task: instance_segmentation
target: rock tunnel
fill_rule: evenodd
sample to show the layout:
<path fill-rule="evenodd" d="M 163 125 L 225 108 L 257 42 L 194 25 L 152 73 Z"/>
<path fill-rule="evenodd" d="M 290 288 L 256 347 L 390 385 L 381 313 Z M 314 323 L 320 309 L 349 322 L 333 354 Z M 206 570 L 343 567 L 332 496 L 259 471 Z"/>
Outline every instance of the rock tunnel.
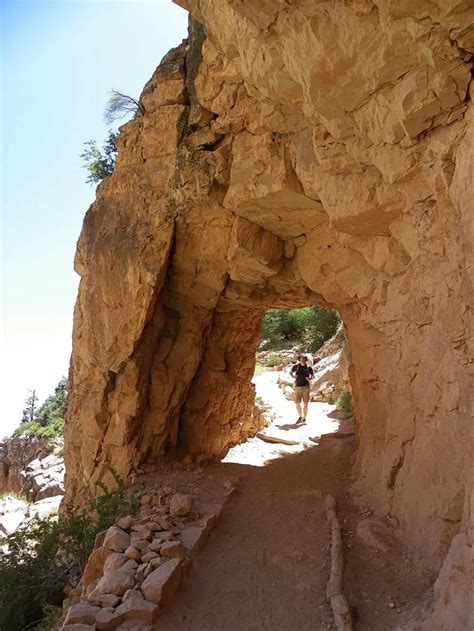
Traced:
<path fill-rule="evenodd" d="M 463 1 L 392 3 L 387 0 L 312 1 L 260 0 L 177 0 L 191 12 L 189 38 L 166 55 L 143 90 L 140 101 L 144 112 L 120 128 L 116 171 L 99 186 L 96 200 L 86 215 L 74 265 L 82 278 L 75 311 L 65 455 L 67 494 L 78 499 L 94 492 L 95 481 L 106 480 L 111 466 L 124 476 L 145 462 L 155 462 L 161 455 L 221 457 L 237 438 L 242 420 L 252 413 L 254 392 L 250 383 L 265 310 L 318 304 L 338 310 L 344 320 L 352 358 L 350 376 L 358 422 L 355 493 L 381 513 L 396 517 L 411 547 L 436 571 L 443 565 L 445 583 L 456 579 L 450 569 L 468 562 L 472 520 L 472 347 L 473 175 L 474 130 L 471 72 L 474 45 L 473 12 Z"/>

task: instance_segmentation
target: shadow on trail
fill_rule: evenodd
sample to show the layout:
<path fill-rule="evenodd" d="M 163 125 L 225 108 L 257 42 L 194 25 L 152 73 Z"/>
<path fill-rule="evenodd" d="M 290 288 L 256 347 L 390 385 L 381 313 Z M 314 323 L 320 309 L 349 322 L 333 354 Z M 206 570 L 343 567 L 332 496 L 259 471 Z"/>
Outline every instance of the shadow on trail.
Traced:
<path fill-rule="evenodd" d="M 293 429 L 299 429 L 303 423 L 299 422 L 301 423 L 295 422 L 297 423 L 292 424 L 274 425 L 278 428 L 287 431 Z"/>
<path fill-rule="evenodd" d="M 264 465 L 254 465 L 234 460 L 209 466 L 205 472 L 214 479 L 239 478 L 238 489 L 230 499 L 204 549 L 194 564 L 190 577 L 173 605 L 160 616 L 157 629 L 171 631 L 285 631 L 290 629 L 324 631 L 332 629 L 332 615 L 327 603 L 325 592 L 329 568 L 329 535 L 323 504 L 323 493 L 341 496 L 347 487 L 354 448 L 354 440 L 326 441 L 322 445 L 309 444 L 298 453 L 288 453 L 288 448 L 272 446 Z M 266 450 L 268 446 L 256 438 L 239 447 L 243 451 L 256 447 Z"/>

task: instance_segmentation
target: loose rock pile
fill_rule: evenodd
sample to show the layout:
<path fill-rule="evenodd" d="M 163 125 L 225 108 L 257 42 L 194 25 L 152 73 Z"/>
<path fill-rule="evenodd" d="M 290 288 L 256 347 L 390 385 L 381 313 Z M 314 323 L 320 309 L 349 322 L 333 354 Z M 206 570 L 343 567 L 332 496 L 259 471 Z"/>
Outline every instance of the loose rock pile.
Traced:
<path fill-rule="evenodd" d="M 118 519 L 115 525 L 97 536 L 95 548 L 89 558 L 80 585 L 70 593 L 65 605 L 70 605 L 66 612 L 62 630 L 77 631 L 118 629 L 122 631 L 151 629 L 160 607 L 170 601 L 190 567 L 191 559 L 204 542 L 222 509 L 222 505 L 206 505 L 197 511 L 190 496 L 172 492 L 171 488 L 164 488 L 156 496 L 145 492 L 141 496 L 141 509 L 136 517 L 128 516 Z"/>

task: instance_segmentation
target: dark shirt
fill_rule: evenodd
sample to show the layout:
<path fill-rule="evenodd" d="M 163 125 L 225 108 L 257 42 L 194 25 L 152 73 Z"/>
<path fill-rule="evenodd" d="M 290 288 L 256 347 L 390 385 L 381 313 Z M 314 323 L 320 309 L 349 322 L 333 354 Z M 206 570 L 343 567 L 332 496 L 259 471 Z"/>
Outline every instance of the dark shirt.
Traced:
<path fill-rule="evenodd" d="M 308 386 L 309 384 L 307 377 L 314 375 L 313 369 L 309 366 L 298 363 L 294 365 L 291 369 L 291 374 L 296 377 L 296 386 Z"/>

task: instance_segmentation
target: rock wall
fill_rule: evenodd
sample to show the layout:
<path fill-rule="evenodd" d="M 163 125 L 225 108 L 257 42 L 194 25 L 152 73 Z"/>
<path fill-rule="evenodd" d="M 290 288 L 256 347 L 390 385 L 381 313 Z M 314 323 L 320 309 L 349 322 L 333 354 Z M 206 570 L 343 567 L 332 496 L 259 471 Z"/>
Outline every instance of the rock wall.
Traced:
<path fill-rule="evenodd" d="M 0 442 L 0 495 L 11 493 L 24 496 L 31 502 L 64 493 L 63 481 L 64 477 L 64 462 L 61 454 L 63 445 L 62 439 L 46 439 L 25 435 L 13 435 Z"/>
<path fill-rule="evenodd" d="M 345 322 L 352 360 L 350 376 L 359 429 L 355 493 L 378 510 L 396 517 L 413 549 L 433 572 L 440 569 L 454 535 L 473 538 L 472 291 L 474 222 L 472 208 L 474 129 L 471 74 L 474 45 L 474 9 L 462 0 L 443 0 L 393 3 L 386 0 L 249 0 L 178 0 L 194 15 L 189 39 L 166 56 L 141 94 L 144 113 L 121 128 L 116 172 L 98 188 L 96 200 L 87 213 L 75 260 L 81 283 L 76 306 L 66 442 L 67 492 L 78 499 L 94 490 L 95 480 L 107 480 L 110 465 L 123 475 L 144 462 L 155 462 L 163 453 L 221 456 L 251 407 L 250 377 L 263 314 L 270 307 L 298 307 L 316 303 L 339 310 Z M 458 537 L 439 578 L 448 616 L 451 570 L 464 553 L 464 577 L 473 571 Z M 444 628 L 439 611 L 430 628 Z"/>

